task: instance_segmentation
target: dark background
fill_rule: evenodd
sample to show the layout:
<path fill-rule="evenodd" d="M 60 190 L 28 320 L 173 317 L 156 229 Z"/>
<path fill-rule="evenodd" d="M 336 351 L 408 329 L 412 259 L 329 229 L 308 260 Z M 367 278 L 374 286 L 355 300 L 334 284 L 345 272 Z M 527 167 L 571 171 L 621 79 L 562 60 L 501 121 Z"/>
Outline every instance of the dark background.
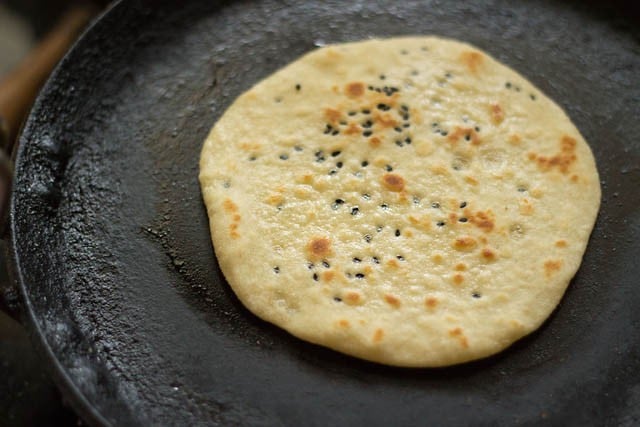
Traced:
<path fill-rule="evenodd" d="M 28 335 L 19 323 L 0 311 L 0 426 L 61 426 L 78 425 L 82 423 L 65 404 L 64 400 L 49 377 L 47 370 L 31 345 Z M 68 6 L 74 2 L 62 0 L 8 0 L 3 3 L 28 22 L 35 39 L 42 38 Z M 636 23 L 640 23 L 640 7 L 637 1 L 619 0 L 590 0 L 586 1 L 567 1 L 579 7 L 595 7 L 603 19 L 626 21 L 630 18 Z M 0 262 L 0 280 L 7 280 L 4 262 Z M 109 2 L 96 0 L 97 5 L 103 6 Z M 0 251 L 4 254 L 4 246 Z"/>

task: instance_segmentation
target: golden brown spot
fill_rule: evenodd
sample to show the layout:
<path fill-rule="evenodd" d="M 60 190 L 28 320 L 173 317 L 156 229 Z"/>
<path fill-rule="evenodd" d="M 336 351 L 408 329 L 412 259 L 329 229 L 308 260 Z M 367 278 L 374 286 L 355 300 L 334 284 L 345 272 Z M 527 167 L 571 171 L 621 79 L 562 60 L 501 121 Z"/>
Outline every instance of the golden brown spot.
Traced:
<path fill-rule="evenodd" d="M 471 185 L 476 185 L 479 183 L 477 179 L 476 179 L 471 176 L 465 176 L 465 182 L 466 182 Z"/>
<path fill-rule="evenodd" d="M 458 217 L 457 214 L 454 213 L 450 213 L 449 216 L 448 215 L 450 221 L 453 222 L 457 221 Z"/>
<path fill-rule="evenodd" d="M 571 165 L 578 159 L 575 153 L 575 149 L 577 142 L 574 138 L 564 135 L 560 142 L 560 151 L 556 154 L 550 157 L 537 155 L 534 153 L 529 153 L 528 156 L 529 160 L 536 161 L 539 168 L 544 171 L 547 171 L 553 168 L 557 168 L 562 174 L 567 174 Z"/>
<path fill-rule="evenodd" d="M 273 206 L 276 206 L 281 204 L 285 201 L 283 196 L 279 194 L 274 194 L 276 195 L 270 195 L 265 201 L 269 204 Z"/>
<path fill-rule="evenodd" d="M 355 292 L 348 292 L 345 296 L 345 300 L 348 304 L 353 305 L 357 304 L 359 303 L 361 298 L 359 293 Z"/>
<path fill-rule="evenodd" d="M 468 212 L 465 209 L 465 213 L 469 221 L 470 222 L 485 232 L 489 232 L 493 230 L 494 226 L 494 220 L 492 212 L 489 210 L 485 212 L 481 211 L 478 211 L 474 213 Z"/>
<path fill-rule="evenodd" d="M 399 266 L 398 262 L 394 259 L 391 259 L 386 263 L 389 267 L 394 268 L 398 268 Z"/>
<path fill-rule="evenodd" d="M 549 260 L 544 263 L 544 267 L 546 275 L 550 276 L 561 268 L 562 262 L 561 260 Z"/>
<path fill-rule="evenodd" d="M 350 123 L 347 128 L 347 129 L 342 132 L 347 135 L 359 134 L 362 130 L 361 126 L 355 123 Z"/>
<path fill-rule="evenodd" d="M 398 307 L 400 306 L 400 300 L 396 297 L 390 294 L 385 294 L 384 297 L 385 301 L 389 304 L 397 308 Z"/>
<path fill-rule="evenodd" d="M 565 240 L 561 239 L 561 240 L 556 241 L 555 246 L 561 248 L 567 247 L 567 242 Z"/>
<path fill-rule="evenodd" d="M 328 282 L 329 282 L 335 278 L 335 272 L 330 270 L 329 271 L 325 271 L 322 276 L 323 281 Z"/>
<path fill-rule="evenodd" d="M 371 266 L 365 266 L 363 270 L 364 273 L 366 274 L 370 274 L 374 271 L 373 270 Z"/>
<path fill-rule="evenodd" d="M 326 108 L 325 111 L 325 116 L 330 123 L 334 125 L 336 125 L 340 119 L 342 115 L 340 111 L 330 108 Z"/>
<path fill-rule="evenodd" d="M 484 59 L 482 54 L 476 51 L 465 51 L 460 55 L 460 59 L 467 67 L 471 73 L 475 74 L 478 70 L 478 69 L 482 64 Z"/>
<path fill-rule="evenodd" d="M 496 259 L 497 255 L 496 254 L 492 249 L 488 248 L 483 248 L 481 252 L 481 254 L 482 258 L 488 261 L 492 261 Z"/>
<path fill-rule="evenodd" d="M 233 220 L 236 222 L 239 222 L 241 218 L 242 217 L 238 214 L 236 214 L 233 216 Z"/>
<path fill-rule="evenodd" d="M 462 347 L 467 348 L 468 346 L 468 341 L 466 337 L 464 336 L 463 331 L 462 329 L 458 327 L 449 331 L 450 336 L 458 339 Z"/>
<path fill-rule="evenodd" d="M 382 113 L 382 114 L 376 111 L 373 115 L 374 119 L 374 122 L 384 128 L 392 128 L 397 127 L 398 123 L 393 117 L 393 116 L 387 113 Z"/>
<path fill-rule="evenodd" d="M 453 245 L 454 248 L 461 251 L 466 251 L 474 249 L 477 245 L 477 241 L 472 237 L 468 236 L 464 236 L 455 239 Z"/>
<path fill-rule="evenodd" d="M 404 232 L 404 236 L 407 238 L 409 238 L 413 237 L 413 232 L 411 230 L 407 230 Z"/>
<path fill-rule="evenodd" d="M 576 176 L 575 174 L 571 176 L 570 180 L 575 183 L 578 182 L 579 178 L 577 174 Z"/>
<path fill-rule="evenodd" d="M 241 145 L 240 143 L 240 148 L 245 151 L 257 151 L 262 147 L 261 144 L 257 143 L 242 143 Z"/>
<path fill-rule="evenodd" d="M 505 117 L 505 114 L 499 104 L 491 104 L 490 107 L 490 114 L 492 123 L 495 125 L 501 124 Z"/>
<path fill-rule="evenodd" d="M 481 141 L 478 134 L 474 128 L 464 128 L 456 126 L 453 132 L 449 134 L 447 138 L 449 142 L 454 145 L 461 139 L 459 138 L 464 138 L 465 140 L 470 141 L 472 145 L 480 145 Z"/>
<path fill-rule="evenodd" d="M 459 263 L 453 268 L 457 271 L 465 271 L 467 268 L 466 264 L 462 263 Z"/>
<path fill-rule="evenodd" d="M 520 144 L 522 140 L 520 136 L 517 134 L 513 134 L 509 136 L 508 142 L 513 145 L 518 145 Z"/>
<path fill-rule="evenodd" d="M 433 255 L 432 258 L 433 261 L 438 264 L 442 263 L 444 259 L 442 255 L 438 253 Z"/>
<path fill-rule="evenodd" d="M 225 199 L 223 203 L 223 207 L 226 212 L 230 213 L 232 212 L 236 212 L 238 209 L 236 204 L 234 203 L 229 199 Z"/>
<path fill-rule="evenodd" d="M 311 259 L 318 259 L 325 258 L 331 254 L 331 242 L 328 238 L 322 237 L 316 237 L 311 240 L 308 244 L 306 249 L 308 254 Z"/>
<path fill-rule="evenodd" d="M 240 236 L 239 235 L 236 231 L 231 231 L 230 234 L 231 237 L 235 239 L 236 239 Z"/>
<path fill-rule="evenodd" d="M 453 283 L 457 285 L 458 285 L 462 284 L 464 280 L 464 276 L 462 275 L 463 274 L 457 273 L 453 275 Z"/>
<path fill-rule="evenodd" d="M 526 199 L 521 200 L 519 209 L 521 214 L 524 215 L 528 215 L 526 216 L 533 214 L 534 208 L 533 206 L 528 199 L 524 198 Z"/>
<path fill-rule="evenodd" d="M 399 192 L 403 190 L 405 185 L 404 179 L 399 175 L 392 173 L 387 173 L 382 176 L 382 183 L 384 187 L 390 191 L 395 192 Z"/>
<path fill-rule="evenodd" d="M 374 332 L 373 338 L 373 342 L 379 342 L 383 339 L 384 333 L 383 329 L 379 328 Z"/>
<path fill-rule="evenodd" d="M 425 300 L 425 305 L 429 308 L 434 308 L 437 306 L 438 302 L 437 298 L 433 297 L 427 297 Z"/>
<path fill-rule="evenodd" d="M 345 91 L 346 95 L 351 98 L 355 98 L 359 97 L 363 95 L 365 91 L 365 87 L 363 83 L 357 82 L 353 82 L 346 85 Z"/>
<path fill-rule="evenodd" d="M 373 147 L 375 148 L 381 145 L 381 140 L 377 137 L 371 137 L 369 140 L 369 144 Z"/>
<path fill-rule="evenodd" d="M 350 326 L 350 323 L 345 319 L 340 319 L 338 323 L 340 327 L 346 328 Z"/>

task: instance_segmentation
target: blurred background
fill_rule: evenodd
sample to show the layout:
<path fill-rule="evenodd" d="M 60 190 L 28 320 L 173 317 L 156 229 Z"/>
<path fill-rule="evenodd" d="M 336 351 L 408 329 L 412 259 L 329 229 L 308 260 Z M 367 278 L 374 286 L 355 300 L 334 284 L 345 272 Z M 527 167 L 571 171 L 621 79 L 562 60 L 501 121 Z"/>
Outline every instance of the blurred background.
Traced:
<path fill-rule="evenodd" d="M 83 424 L 68 407 L 51 379 L 47 370 L 30 341 L 27 331 L 15 320 L 0 310 L 0 426 L 78 426 Z M 12 71 L 33 54 L 35 48 L 51 34 L 59 37 L 62 31 L 71 30 L 70 34 L 60 42 L 60 46 L 67 44 L 77 37 L 91 18 L 107 5 L 108 1 L 30 0 L 0 0 L 0 82 L 4 82 L 4 93 L 15 87 L 11 82 L 7 83 Z M 56 63 L 59 58 L 55 49 L 49 48 L 50 54 L 45 62 Z M 0 262 L 0 284 L 7 281 L 5 262 Z M 48 74 L 47 64 L 42 63 L 43 78 Z M 69 21 L 69 14 L 75 14 L 76 18 Z M 2 254 L 5 248 L 0 248 Z"/>
<path fill-rule="evenodd" d="M 29 79 L 37 81 L 33 89 L 36 91 L 60 56 L 87 25 L 89 21 L 108 5 L 108 0 L 85 1 L 59 0 L 0 0 L 0 116 L 7 114 L 2 109 L 3 94 L 5 99 L 5 107 L 11 109 L 15 117 L 11 124 L 13 134 L 17 133 L 19 124 L 29 108 L 32 96 L 24 95 L 24 105 L 17 107 L 7 94 L 19 86 L 18 80 L 31 72 Z M 67 406 L 36 351 L 31 344 L 27 331 L 16 321 L 2 311 L 0 302 L 0 426 L 74 426 L 83 424 Z M 640 24 L 639 0 L 589 0 L 579 1 L 565 0 L 580 5 L 588 3 L 592 6 L 596 5 L 602 16 L 624 14 Z M 8 282 L 5 262 L 0 258 L 0 284 Z M 34 67 L 33 57 L 42 56 L 38 49 L 49 42 L 44 58 Z M 4 254 L 3 242 L 0 238 L 0 253 Z M 41 73 L 33 73 L 36 67 Z"/>

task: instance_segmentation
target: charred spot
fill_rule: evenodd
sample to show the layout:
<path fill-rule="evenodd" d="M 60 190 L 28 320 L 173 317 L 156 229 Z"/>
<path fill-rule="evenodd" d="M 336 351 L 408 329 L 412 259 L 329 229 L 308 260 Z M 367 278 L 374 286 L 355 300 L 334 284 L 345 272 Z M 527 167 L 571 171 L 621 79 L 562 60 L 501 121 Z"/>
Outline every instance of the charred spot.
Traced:
<path fill-rule="evenodd" d="M 343 166 L 343 162 L 337 162 L 336 165 L 337 168 L 342 168 Z"/>
<path fill-rule="evenodd" d="M 462 217 L 458 219 L 459 222 L 466 223 L 468 220 L 468 218 L 464 217 Z"/>
<path fill-rule="evenodd" d="M 460 203 L 459 208 L 463 209 L 464 208 L 467 206 L 467 202 L 465 201 L 464 201 Z"/>
<path fill-rule="evenodd" d="M 312 277 L 314 281 L 318 281 L 319 279 L 319 277 L 317 273 L 313 273 Z"/>
<path fill-rule="evenodd" d="M 403 261 L 406 259 L 401 255 L 397 255 L 396 258 L 401 261 Z"/>
<path fill-rule="evenodd" d="M 397 237 L 401 236 L 401 231 L 398 229 L 396 229 L 395 232 L 395 236 Z"/>
<path fill-rule="evenodd" d="M 412 143 L 412 139 L 410 137 L 406 137 L 404 141 L 406 144 L 410 144 Z"/>
<path fill-rule="evenodd" d="M 334 296 L 333 299 L 335 302 L 342 302 L 342 298 L 338 297 L 339 296 Z"/>
<path fill-rule="evenodd" d="M 302 90 L 301 89 L 301 85 L 300 84 L 296 84 L 295 86 L 295 90 L 298 91 Z"/>
<path fill-rule="evenodd" d="M 366 276 L 362 273 L 356 273 L 355 276 L 358 279 L 362 279 Z"/>
<path fill-rule="evenodd" d="M 361 164 L 362 167 L 367 167 L 369 163 L 367 162 L 369 161 L 364 160 L 366 161 L 362 161 Z"/>
<path fill-rule="evenodd" d="M 473 292 L 472 295 L 472 297 L 477 299 L 481 298 L 482 295 L 481 294 L 477 292 Z"/>
<path fill-rule="evenodd" d="M 280 272 L 280 268 L 277 266 L 276 265 L 273 269 L 274 273 L 279 274 Z"/>
<path fill-rule="evenodd" d="M 370 130 L 366 130 L 361 134 L 365 137 L 368 137 L 372 135 L 372 131 Z"/>
<path fill-rule="evenodd" d="M 331 154 L 332 157 L 335 157 L 341 154 L 341 151 L 337 150 L 339 151 L 333 151 Z"/>
<path fill-rule="evenodd" d="M 393 171 L 393 167 L 392 166 L 387 164 L 385 167 L 385 169 L 388 173 L 389 172 Z"/>
<path fill-rule="evenodd" d="M 362 260 L 360 258 L 356 257 L 355 257 L 351 260 L 355 263 L 361 263 Z"/>
<path fill-rule="evenodd" d="M 354 216 L 358 214 L 359 212 L 359 207 L 355 206 L 353 207 L 352 207 L 351 211 L 351 215 Z"/>
<path fill-rule="evenodd" d="M 382 111 L 387 111 L 391 109 L 392 108 L 388 105 L 383 103 L 379 103 L 376 108 Z"/>

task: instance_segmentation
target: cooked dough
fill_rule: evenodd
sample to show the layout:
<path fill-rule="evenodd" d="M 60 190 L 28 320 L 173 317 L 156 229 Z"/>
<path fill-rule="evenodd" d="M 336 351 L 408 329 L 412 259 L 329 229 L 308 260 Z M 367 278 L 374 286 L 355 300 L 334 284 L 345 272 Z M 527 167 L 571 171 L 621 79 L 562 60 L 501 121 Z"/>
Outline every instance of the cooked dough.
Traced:
<path fill-rule="evenodd" d="M 407 367 L 435 367 L 455 364 L 493 355 L 539 327 L 555 308 L 579 266 L 598 212 L 600 193 L 598 173 L 588 145 L 562 109 L 521 76 L 471 45 L 435 37 L 374 40 L 328 46 L 311 52 L 256 84 L 233 103 L 213 128 L 205 142 L 200 161 L 200 180 L 217 260 L 231 288 L 250 311 L 302 339 L 374 362 Z"/>

